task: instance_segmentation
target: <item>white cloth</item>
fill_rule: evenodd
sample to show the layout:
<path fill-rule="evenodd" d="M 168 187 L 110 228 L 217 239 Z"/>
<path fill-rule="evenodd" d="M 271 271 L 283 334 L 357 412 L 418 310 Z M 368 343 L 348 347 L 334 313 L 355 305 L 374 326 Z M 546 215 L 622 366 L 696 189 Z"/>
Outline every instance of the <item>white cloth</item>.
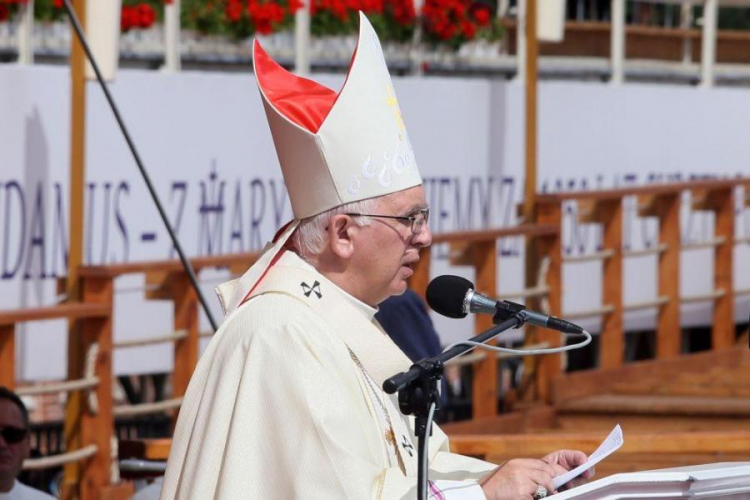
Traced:
<path fill-rule="evenodd" d="M 161 498 L 240 498 L 317 499 L 416 498 L 417 457 L 412 420 L 400 416 L 395 396 L 386 396 L 380 388 L 384 379 L 409 367 L 410 362 L 371 319 L 375 311 L 340 290 L 292 252 L 285 252 L 253 292 L 249 301 L 230 312 L 201 359 L 193 375 L 182 406 L 173 440 Z M 497 466 L 448 452 L 448 439 L 436 425 L 430 443 L 430 477 L 435 498 L 485 498 L 476 481 Z M 396 440 L 385 438 L 390 426 Z"/>
<path fill-rule="evenodd" d="M 0 500 L 48 500 L 56 498 L 39 490 L 35 489 L 23 484 L 16 480 L 13 487 L 10 491 L 4 493 L 0 491 Z"/>

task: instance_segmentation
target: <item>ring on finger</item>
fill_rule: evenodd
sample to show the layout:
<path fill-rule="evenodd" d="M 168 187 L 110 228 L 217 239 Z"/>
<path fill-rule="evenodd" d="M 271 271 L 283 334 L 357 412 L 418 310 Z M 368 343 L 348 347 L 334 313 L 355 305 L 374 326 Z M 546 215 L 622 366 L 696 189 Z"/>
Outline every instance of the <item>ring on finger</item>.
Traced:
<path fill-rule="evenodd" d="M 537 489 L 533 496 L 534 500 L 539 500 L 544 498 L 548 496 L 548 491 L 544 486 L 540 485 L 538 485 Z"/>

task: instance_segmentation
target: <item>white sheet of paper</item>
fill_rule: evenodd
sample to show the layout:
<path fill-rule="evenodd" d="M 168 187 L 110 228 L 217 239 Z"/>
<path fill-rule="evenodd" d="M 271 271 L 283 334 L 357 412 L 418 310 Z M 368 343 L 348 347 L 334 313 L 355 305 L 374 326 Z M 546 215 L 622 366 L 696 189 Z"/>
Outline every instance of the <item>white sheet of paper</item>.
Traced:
<path fill-rule="evenodd" d="M 553 485 L 556 490 L 566 483 L 580 475 L 608 456 L 621 447 L 624 441 L 622 430 L 618 423 L 595 451 L 589 457 L 587 462 L 553 479 Z"/>

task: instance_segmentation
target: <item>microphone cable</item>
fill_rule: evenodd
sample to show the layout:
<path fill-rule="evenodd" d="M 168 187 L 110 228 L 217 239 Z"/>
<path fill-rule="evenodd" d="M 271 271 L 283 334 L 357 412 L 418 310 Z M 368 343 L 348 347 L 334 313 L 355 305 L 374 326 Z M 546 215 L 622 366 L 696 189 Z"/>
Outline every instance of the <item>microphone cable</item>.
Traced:
<path fill-rule="evenodd" d="M 476 348 L 481 348 L 497 352 L 521 356 L 534 355 L 555 354 L 581 348 L 591 343 L 592 339 L 592 335 L 586 330 L 582 330 L 581 334 L 564 333 L 565 337 L 585 337 L 581 341 L 571 345 L 551 348 L 521 349 L 493 346 L 482 343 L 466 340 L 461 341 L 451 344 L 442 350 L 445 352 L 459 345 L 466 345 L 472 347 L 466 353 L 473 351 Z"/>

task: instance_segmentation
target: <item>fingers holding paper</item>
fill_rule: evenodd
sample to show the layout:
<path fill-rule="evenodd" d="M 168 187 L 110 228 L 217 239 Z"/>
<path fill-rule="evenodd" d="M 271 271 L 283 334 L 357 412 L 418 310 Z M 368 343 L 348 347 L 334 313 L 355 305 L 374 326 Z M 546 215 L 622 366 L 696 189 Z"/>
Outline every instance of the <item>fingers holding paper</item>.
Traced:
<path fill-rule="evenodd" d="M 555 478 L 586 463 L 588 459 L 587 455 L 581 451 L 577 450 L 559 450 L 549 454 L 542 458 L 543 461 L 551 465 L 556 471 Z M 574 479 L 567 483 L 563 489 L 569 489 L 586 483 L 595 473 L 594 467 L 583 472 L 579 477 Z"/>
<path fill-rule="evenodd" d="M 483 479 L 480 484 L 488 500 L 529 500 L 542 497 L 536 496 L 539 492 L 541 487 L 549 496 L 554 492 L 553 478 L 558 475 L 558 466 L 537 459 L 513 459 L 502 465 L 491 474 Z"/>

